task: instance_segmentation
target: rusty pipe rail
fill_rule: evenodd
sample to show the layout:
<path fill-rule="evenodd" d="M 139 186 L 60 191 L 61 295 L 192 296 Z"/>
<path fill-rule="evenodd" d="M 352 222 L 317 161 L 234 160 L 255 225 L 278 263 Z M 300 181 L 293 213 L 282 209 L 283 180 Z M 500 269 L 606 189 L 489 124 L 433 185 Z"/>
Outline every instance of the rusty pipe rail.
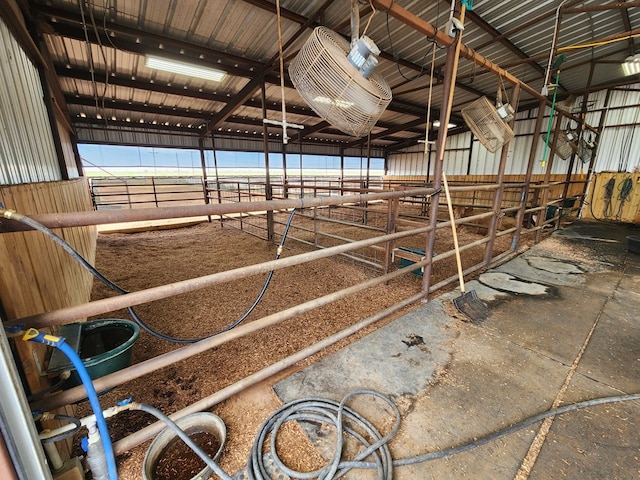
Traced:
<path fill-rule="evenodd" d="M 440 45 L 446 47 L 450 46 L 455 40 L 428 22 L 415 15 L 392 0 L 372 0 L 373 5 L 378 9 L 387 13 L 411 28 L 432 38 Z M 506 80 L 511 84 L 518 85 L 525 91 L 538 99 L 544 100 L 547 105 L 551 105 L 550 101 L 538 91 L 506 70 L 474 50 L 464 44 L 461 44 L 459 54 L 469 60 Z M 574 115 L 567 112 L 562 112 L 563 115 L 577 122 L 582 120 Z M 585 123 L 585 127 L 597 134 L 597 129 Z"/>
<path fill-rule="evenodd" d="M 410 272 L 416 266 L 411 265 L 369 280 L 280 311 L 249 323 L 240 325 L 233 329 L 223 333 L 157 356 L 94 380 L 94 385 L 97 391 L 102 391 L 116 386 L 204 352 L 230 341 L 258 331 L 314 309 L 328 304 L 371 287 L 378 285 Z M 35 402 L 31 405 L 33 409 L 43 408 L 49 410 L 78 401 L 86 397 L 85 388 L 81 385 Z"/>
<path fill-rule="evenodd" d="M 37 328 L 49 327 L 88 317 L 177 295 L 197 290 L 224 282 L 281 269 L 311 261 L 329 257 L 352 250 L 429 231 L 430 226 L 417 229 L 385 235 L 297 255 L 225 271 L 159 286 L 126 294 L 28 316 L 5 322 L 5 326 L 21 326 Z"/>
<path fill-rule="evenodd" d="M 436 189 L 427 187 L 414 189 L 342 196 L 326 196 L 294 199 L 269 200 L 254 202 L 240 202 L 217 204 L 209 204 L 154 208 L 146 208 L 111 211 L 86 211 L 66 213 L 41 214 L 30 217 L 49 228 L 59 228 L 133 222 L 138 221 L 223 215 L 261 211 L 280 210 L 296 208 L 301 209 L 308 207 L 338 205 L 345 203 L 361 203 L 417 195 L 432 195 Z M 12 220 L 2 220 L 0 227 L 21 224 Z"/>
<path fill-rule="evenodd" d="M 255 384 L 270 377 L 275 374 L 284 370 L 320 351 L 378 321 L 383 319 L 420 300 L 423 295 L 415 294 L 343 330 L 281 360 L 197 401 L 169 416 L 174 421 L 186 415 L 197 412 L 209 410 L 219 403 Z M 154 437 L 167 425 L 162 422 L 157 422 L 133 433 L 115 442 L 113 446 L 115 454 L 119 455 Z"/>

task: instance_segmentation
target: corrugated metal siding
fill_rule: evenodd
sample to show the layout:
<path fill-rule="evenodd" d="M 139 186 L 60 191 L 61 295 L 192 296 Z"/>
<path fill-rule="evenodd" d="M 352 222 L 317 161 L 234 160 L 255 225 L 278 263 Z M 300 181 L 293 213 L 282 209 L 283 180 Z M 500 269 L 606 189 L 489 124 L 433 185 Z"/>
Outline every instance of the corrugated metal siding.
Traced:
<path fill-rule="evenodd" d="M 475 137 L 471 148 L 471 132 L 466 132 L 461 134 L 448 136 L 444 160 L 444 171 L 449 175 L 482 175 L 497 174 L 499 166 L 501 151 L 490 153 Z M 527 112 L 518 113 L 514 130 L 515 136 L 509 145 L 505 174 L 526 174 L 533 139 L 538 142 L 533 174 L 545 174 L 546 168 L 541 165 L 544 154 L 544 147 L 545 139 L 543 135 L 546 131 L 549 112 L 547 109 L 542 131 L 534 135 L 532 131 L 535 126 L 537 109 Z M 426 168 L 427 163 L 424 159 L 423 146 L 421 145 L 389 156 L 388 175 L 427 175 Z M 553 160 L 551 172 L 555 174 L 567 173 L 569 162 L 563 160 L 556 156 Z M 580 162 L 576 162 L 574 172 L 579 171 Z M 433 173 L 432 165 L 429 173 Z M 550 152 L 547 159 L 549 161 Z"/>
<path fill-rule="evenodd" d="M 78 131 L 78 143 L 117 145 L 138 145 L 192 149 L 199 149 L 199 135 L 177 135 L 173 132 L 140 129 L 135 131 L 99 129 L 84 129 Z M 216 148 L 221 150 L 257 152 L 264 152 L 263 136 L 259 135 L 255 139 L 235 138 L 224 138 L 216 136 L 215 140 Z M 302 148 L 303 154 L 311 154 L 335 156 L 339 156 L 342 144 L 338 143 L 316 144 L 303 143 Z M 355 157 L 366 156 L 366 148 L 349 148 L 344 151 L 345 156 L 351 156 Z M 281 152 L 282 144 L 279 138 L 269 139 L 269 152 Z M 297 143 L 288 145 L 287 150 L 288 154 L 295 155 L 299 153 L 300 147 Z M 380 158 L 384 156 L 384 152 L 380 149 L 373 148 L 371 152 L 371 158 Z M 211 141 L 209 136 L 205 141 L 205 148 L 211 148 Z"/>
<path fill-rule="evenodd" d="M 79 178 L 80 175 L 78 169 L 75 159 L 75 154 L 70 136 L 67 130 L 61 122 L 57 121 L 56 123 L 59 134 L 66 167 L 69 179 Z"/>
<path fill-rule="evenodd" d="M 603 111 L 606 116 L 598 148 L 595 171 L 600 172 L 604 171 L 631 172 L 636 168 L 640 168 L 640 158 L 638 154 L 640 148 L 640 96 L 639 85 L 635 85 L 625 89 L 612 91 L 610 97 L 607 110 Z M 604 108 L 603 102 L 600 106 Z"/>
<path fill-rule="evenodd" d="M 18 43 L 13 37 L 4 22 L 0 18 L 0 42 L 3 46 L 0 50 L 0 125 L 2 132 L 0 139 L 0 184 L 9 185 L 42 181 L 60 180 L 61 176 L 46 108 L 43 99 L 43 93 L 38 71 L 28 58 Z"/>

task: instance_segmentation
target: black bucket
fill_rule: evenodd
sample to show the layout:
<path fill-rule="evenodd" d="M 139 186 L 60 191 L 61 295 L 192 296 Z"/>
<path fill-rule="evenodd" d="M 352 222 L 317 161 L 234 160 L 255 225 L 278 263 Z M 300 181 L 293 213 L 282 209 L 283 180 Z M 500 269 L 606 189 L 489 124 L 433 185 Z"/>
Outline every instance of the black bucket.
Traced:
<path fill-rule="evenodd" d="M 628 251 L 633 253 L 640 254 L 640 236 L 627 236 L 627 245 Z"/>

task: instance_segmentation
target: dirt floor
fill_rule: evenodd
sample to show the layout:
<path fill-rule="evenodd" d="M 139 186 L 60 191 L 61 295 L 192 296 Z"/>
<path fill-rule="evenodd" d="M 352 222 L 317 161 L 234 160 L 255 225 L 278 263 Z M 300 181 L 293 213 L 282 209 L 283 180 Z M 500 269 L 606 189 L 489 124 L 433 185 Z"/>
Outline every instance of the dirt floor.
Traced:
<path fill-rule="evenodd" d="M 100 398 L 104 408 L 130 396 L 136 401 L 152 405 L 165 413 L 170 414 L 395 303 L 420 291 L 422 277 L 410 275 L 365 291 L 217 348 L 120 386 Z M 134 291 L 275 259 L 277 245 L 213 221 L 184 228 L 134 233 L 101 234 L 98 238 L 96 265 L 107 277 L 127 290 Z M 259 275 L 136 307 L 136 312 L 151 326 L 164 334 L 179 337 L 199 337 L 220 330 L 235 320 L 253 303 L 265 280 L 266 275 Z M 260 425 L 270 413 L 282 404 L 270 388 L 277 380 L 330 353 L 394 319 L 388 318 L 278 375 L 216 406 L 213 411 L 222 417 L 227 426 L 227 444 L 219 461 L 223 469 L 232 474 L 244 467 L 254 437 Z M 281 310 L 364 281 L 371 277 L 372 271 L 352 261 L 330 258 L 276 271 L 265 295 L 246 321 L 252 321 Z M 290 427 L 290 436 L 284 434 L 282 449 L 285 458 L 294 469 L 311 469 L 317 467 L 320 460 L 304 436 Z M 125 412 L 108 421 L 113 438 L 117 440 L 153 422 L 151 417 L 141 412 Z M 180 347 L 142 332 L 133 350 L 134 364 Z M 141 479 L 142 461 L 149 442 L 117 457 L 120 479 Z M 455 259 L 451 257 L 434 265 L 434 283 L 455 274 Z M 282 257 L 305 253 L 313 248 L 288 239 Z M 451 233 L 446 229 L 437 234 L 436 252 L 451 249 Z M 465 264 L 472 265 L 481 261 L 484 249 L 479 247 L 465 254 Z M 459 241 L 464 245 L 481 237 L 474 230 L 461 228 Z M 97 299 L 114 295 L 105 286 L 95 284 L 92 298 Z M 494 254 L 507 250 L 512 237 L 508 235 L 497 239 Z M 118 311 L 102 317 L 129 318 L 127 311 Z M 79 405 L 79 415 L 89 412 L 85 401 Z M 424 248 L 425 236 L 411 240 Z M 294 218 L 294 227 L 310 221 Z"/>

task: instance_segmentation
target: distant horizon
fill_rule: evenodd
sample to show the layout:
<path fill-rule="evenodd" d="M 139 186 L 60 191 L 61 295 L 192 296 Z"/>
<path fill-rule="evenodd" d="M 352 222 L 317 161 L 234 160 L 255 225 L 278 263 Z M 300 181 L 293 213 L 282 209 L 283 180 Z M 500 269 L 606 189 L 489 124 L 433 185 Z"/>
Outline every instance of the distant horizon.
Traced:
<path fill-rule="evenodd" d="M 125 176 L 124 171 L 134 171 L 165 172 L 169 171 L 178 172 L 192 171 L 196 175 L 201 175 L 202 170 L 200 150 L 169 148 L 120 146 L 107 145 L 79 144 L 78 149 L 87 174 L 100 172 Z M 287 154 L 286 159 L 288 175 L 293 175 L 297 172 L 305 172 L 316 171 L 315 175 L 334 175 L 341 172 L 339 156 Z M 215 151 L 218 172 L 236 170 L 245 175 L 248 170 L 265 171 L 265 157 L 263 152 Z M 361 171 L 366 176 L 367 157 L 344 157 L 344 171 Z M 269 153 L 269 175 L 283 175 L 283 157 L 281 153 Z M 384 159 L 378 157 L 369 159 L 370 175 L 382 175 L 384 171 Z M 215 175 L 214 159 L 212 150 L 205 150 L 205 162 L 208 174 Z"/>

